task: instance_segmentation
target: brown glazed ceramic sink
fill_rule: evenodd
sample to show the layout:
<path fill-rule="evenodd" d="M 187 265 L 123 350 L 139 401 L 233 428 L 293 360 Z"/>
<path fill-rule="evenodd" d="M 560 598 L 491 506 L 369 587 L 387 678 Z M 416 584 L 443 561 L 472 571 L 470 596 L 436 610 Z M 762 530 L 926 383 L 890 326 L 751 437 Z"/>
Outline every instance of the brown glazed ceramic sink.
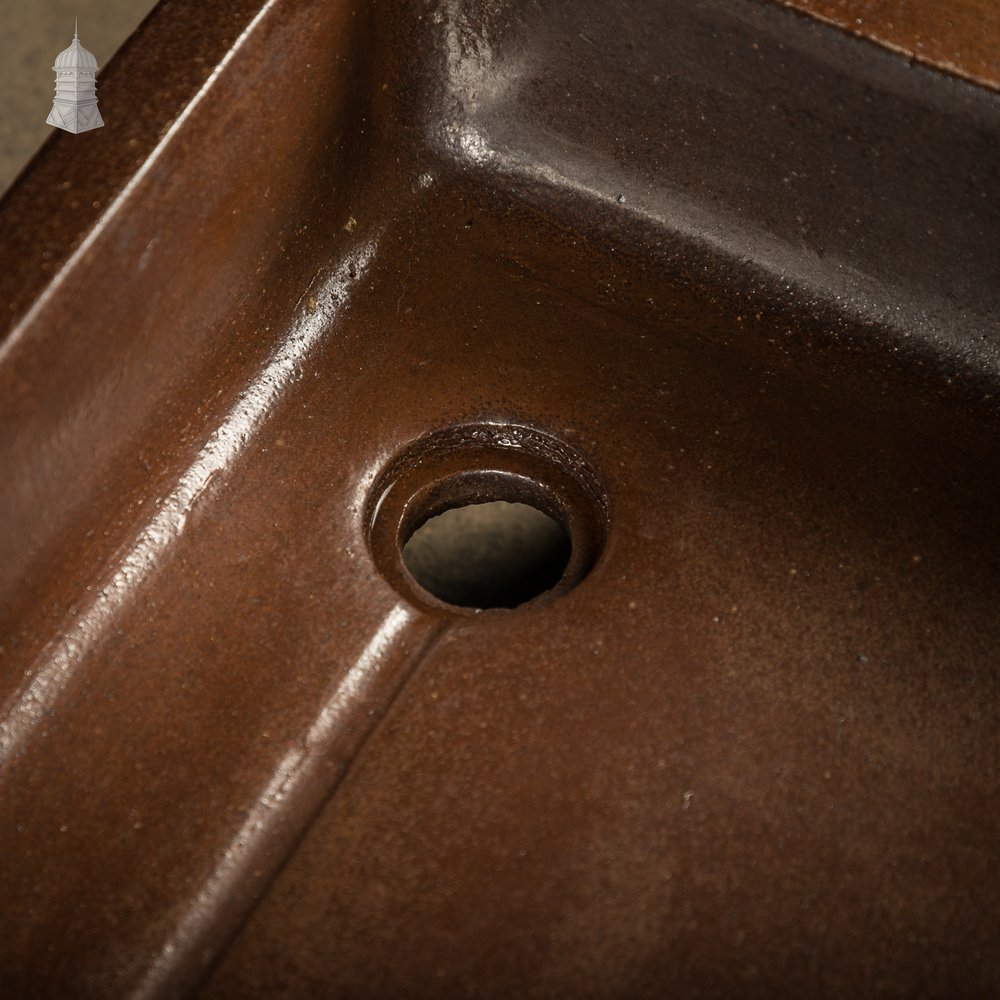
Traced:
<path fill-rule="evenodd" d="M 0 851 L 0 992 L 5 997 L 990 997 L 1000 993 L 1000 599 L 1000 99 L 985 69 L 966 81 L 764 0 L 228 0 L 165 0 L 98 80 L 104 130 L 54 136 L 0 205 Z M 444 603 L 419 586 L 399 550 L 434 514 L 485 501 L 530 505 L 571 544 L 547 590 L 510 610 Z"/>

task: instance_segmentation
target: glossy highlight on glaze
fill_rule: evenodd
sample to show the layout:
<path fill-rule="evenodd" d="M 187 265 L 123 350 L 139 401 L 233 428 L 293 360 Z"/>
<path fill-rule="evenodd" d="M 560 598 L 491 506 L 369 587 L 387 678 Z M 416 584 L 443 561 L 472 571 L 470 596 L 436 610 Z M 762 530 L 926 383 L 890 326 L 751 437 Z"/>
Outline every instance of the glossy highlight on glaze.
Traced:
<path fill-rule="evenodd" d="M 997 95 L 766 0 L 509 1 L 168 0 L 102 73 L 101 98 L 116 145 L 57 135 L 0 204 L 0 289 L 8 340 L 0 372 L 0 658 L 6 756 L 0 774 L 0 981 L 16 996 L 382 997 L 880 997 L 886 991 L 974 997 L 998 993 L 1000 779 L 996 772 L 1000 470 Z M 400 553 L 419 524 L 449 508 L 482 501 L 528 502 L 566 527 L 573 549 L 559 583 L 514 609 L 453 606 L 417 586 Z"/>
<path fill-rule="evenodd" d="M 302 313 L 272 357 L 221 423 L 168 495 L 91 602 L 46 649 L 28 672 L 31 680 L 15 701 L 5 706 L 0 721 L 0 767 L 23 746 L 31 732 L 72 681 L 75 667 L 104 633 L 124 605 L 157 569 L 183 531 L 191 510 L 214 478 L 230 471 L 281 397 L 286 387 L 344 305 L 354 284 L 363 277 L 375 254 L 377 242 L 373 239 L 349 255 L 315 291 L 316 304 Z"/>

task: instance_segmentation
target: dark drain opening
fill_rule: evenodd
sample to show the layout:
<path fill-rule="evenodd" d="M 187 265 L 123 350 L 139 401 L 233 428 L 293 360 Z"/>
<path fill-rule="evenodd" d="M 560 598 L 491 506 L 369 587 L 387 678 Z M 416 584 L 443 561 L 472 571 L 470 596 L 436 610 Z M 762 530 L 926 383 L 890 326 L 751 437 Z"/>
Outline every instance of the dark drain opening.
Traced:
<path fill-rule="evenodd" d="M 420 438 L 392 459 L 372 484 L 364 513 L 372 559 L 386 579 L 407 600 L 431 611 L 467 615 L 523 607 L 538 608 L 577 586 L 590 573 L 603 549 L 609 521 L 608 498 L 593 468 L 578 450 L 547 433 L 519 423 L 485 422 L 451 427 Z"/>
<path fill-rule="evenodd" d="M 441 601 L 465 608 L 514 608 L 553 588 L 562 578 L 570 559 L 572 547 L 570 536 L 558 521 L 532 506 L 518 502 L 495 501 L 455 507 L 429 519 L 414 532 L 402 548 L 403 562 L 418 584 Z"/>

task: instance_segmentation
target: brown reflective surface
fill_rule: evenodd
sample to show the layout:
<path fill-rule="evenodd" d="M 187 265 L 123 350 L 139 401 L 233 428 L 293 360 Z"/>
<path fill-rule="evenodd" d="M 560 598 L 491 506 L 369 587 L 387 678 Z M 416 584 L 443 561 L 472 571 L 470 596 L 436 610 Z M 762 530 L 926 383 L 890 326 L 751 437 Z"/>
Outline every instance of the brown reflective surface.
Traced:
<path fill-rule="evenodd" d="M 955 0 L 941 4 L 933 0 L 779 0 L 787 5 L 812 14 L 855 34 L 872 40 L 921 62 L 996 88 L 1000 87 L 1000 7 L 992 0 Z"/>
<path fill-rule="evenodd" d="M 0 286 L 9 319 L 0 348 L 0 983 L 10 996 L 990 996 L 1000 985 L 998 582 L 998 97 L 769 3 L 218 3 L 162 3 L 102 78 L 103 131 L 54 137 L 0 205 Z M 574 549 L 557 588 L 514 611 L 451 610 L 413 589 L 398 548 L 422 519 L 463 502 L 529 502 L 565 525 Z"/>

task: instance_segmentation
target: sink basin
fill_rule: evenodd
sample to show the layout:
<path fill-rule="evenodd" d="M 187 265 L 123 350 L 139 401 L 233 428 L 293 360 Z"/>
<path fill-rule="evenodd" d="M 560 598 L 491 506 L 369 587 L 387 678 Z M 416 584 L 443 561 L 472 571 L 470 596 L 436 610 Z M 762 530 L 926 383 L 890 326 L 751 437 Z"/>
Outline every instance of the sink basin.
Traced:
<path fill-rule="evenodd" d="M 1000 413 L 1000 96 L 769 1 L 442 0 L 409 3 L 164 0 L 98 81 L 105 129 L 52 138 L 0 204 L 0 285 L 7 308 L 0 358 L 0 979 L 8 996 L 405 997 L 981 997 L 1000 991 L 1000 674 Z M 532 506 L 570 542 L 554 575 L 508 608 L 436 593 L 409 569 L 401 550 L 435 515 L 483 504 Z"/>

